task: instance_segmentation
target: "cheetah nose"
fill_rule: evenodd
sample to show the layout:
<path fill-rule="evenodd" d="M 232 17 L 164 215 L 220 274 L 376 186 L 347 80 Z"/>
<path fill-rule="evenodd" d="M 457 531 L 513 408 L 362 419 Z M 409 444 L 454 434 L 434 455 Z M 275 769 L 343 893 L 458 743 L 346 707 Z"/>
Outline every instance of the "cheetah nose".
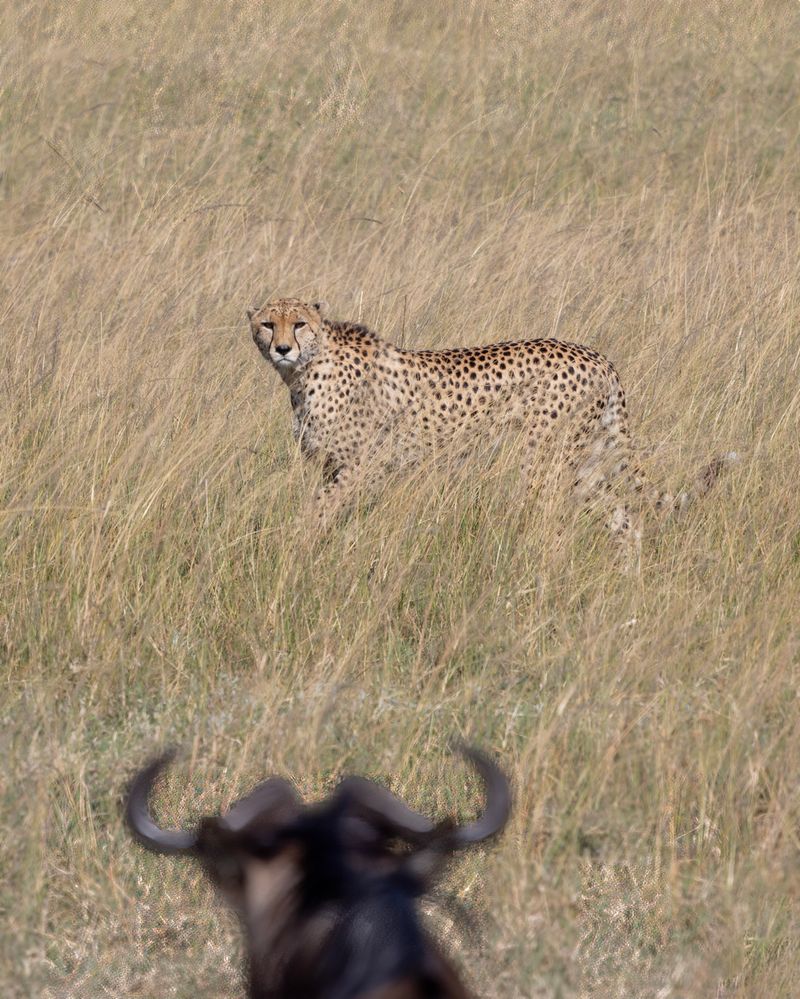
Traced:
<path fill-rule="evenodd" d="M 282 344 L 280 345 L 276 345 L 275 349 L 277 353 L 283 356 L 287 355 L 291 351 L 291 346 L 286 344 Z"/>

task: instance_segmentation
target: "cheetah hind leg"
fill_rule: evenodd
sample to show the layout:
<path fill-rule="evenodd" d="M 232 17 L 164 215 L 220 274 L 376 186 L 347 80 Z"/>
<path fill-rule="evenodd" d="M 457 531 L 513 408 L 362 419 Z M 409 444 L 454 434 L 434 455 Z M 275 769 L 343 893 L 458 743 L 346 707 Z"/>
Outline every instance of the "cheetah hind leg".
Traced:
<path fill-rule="evenodd" d="M 589 444 L 582 435 L 567 441 L 561 455 L 562 461 L 558 463 L 571 477 L 570 493 L 579 506 L 605 514 L 605 526 L 623 558 L 627 572 L 640 565 L 641 545 L 641 511 L 632 509 L 628 501 L 626 483 L 629 458 L 625 438 L 604 434 L 596 436 Z"/>
<path fill-rule="evenodd" d="M 609 436 L 596 438 L 590 445 L 578 449 L 577 457 L 571 463 L 574 476 L 572 486 L 574 495 L 584 505 L 593 506 L 599 502 L 609 511 L 606 520 L 607 529 L 622 547 L 638 557 L 641 547 L 641 536 L 640 513 L 635 514 L 626 498 L 619 494 L 625 491 L 626 479 L 629 473 L 629 457 L 626 439 Z"/>

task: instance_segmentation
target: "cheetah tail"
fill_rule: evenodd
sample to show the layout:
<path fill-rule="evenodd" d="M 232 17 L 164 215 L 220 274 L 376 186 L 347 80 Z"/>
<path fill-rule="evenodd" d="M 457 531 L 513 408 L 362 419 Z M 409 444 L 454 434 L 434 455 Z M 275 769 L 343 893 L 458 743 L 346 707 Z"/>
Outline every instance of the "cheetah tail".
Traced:
<path fill-rule="evenodd" d="M 697 499 L 702 498 L 711 490 L 722 473 L 728 468 L 740 462 L 740 456 L 735 450 L 716 457 L 702 467 L 696 475 L 692 486 L 678 494 L 673 503 L 673 509 L 677 512 L 683 512 Z"/>

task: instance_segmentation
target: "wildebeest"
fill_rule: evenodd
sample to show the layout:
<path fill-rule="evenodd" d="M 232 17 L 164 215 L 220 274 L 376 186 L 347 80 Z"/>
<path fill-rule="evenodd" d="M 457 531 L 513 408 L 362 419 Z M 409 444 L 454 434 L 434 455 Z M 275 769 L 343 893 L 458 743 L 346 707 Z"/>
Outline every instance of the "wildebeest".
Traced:
<path fill-rule="evenodd" d="M 484 782 L 486 802 L 481 818 L 460 827 L 451 818 L 435 824 L 376 783 L 356 775 L 344 778 L 328 799 L 306 806 L 288 780 L 272 776 L 223 814 L 202 819 L 193 831 L 163 830 L 151 818 L 148 801 L 155 782 L 175 754 L 171 750 L 150 763 L 133 779 L 127 794 L 126 819 L 137 840 L 153 852 L 193 856 L 238 915 L 245 933 L 250 999 L 468 999 L 469 994 L 454 967 L 423 926 L 416 905 L 456 850 L 484 841 L 503 829 L 511 809 L 509 784 L 499 768 L 479 750 L 465 746 L 460 750 L 476 769 Z"/>

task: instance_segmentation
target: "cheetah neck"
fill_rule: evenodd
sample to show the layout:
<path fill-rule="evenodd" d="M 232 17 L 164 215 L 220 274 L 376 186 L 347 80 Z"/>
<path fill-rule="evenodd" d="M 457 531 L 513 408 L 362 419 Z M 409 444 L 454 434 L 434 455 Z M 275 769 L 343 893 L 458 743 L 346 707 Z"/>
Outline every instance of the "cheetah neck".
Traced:
<path fill-rule="evenodd" d="M 296 393 L 302 393 L 305 366 L 290 368 L 273 364 L 273 366 L 285 384 L 293 395 Z"/>

